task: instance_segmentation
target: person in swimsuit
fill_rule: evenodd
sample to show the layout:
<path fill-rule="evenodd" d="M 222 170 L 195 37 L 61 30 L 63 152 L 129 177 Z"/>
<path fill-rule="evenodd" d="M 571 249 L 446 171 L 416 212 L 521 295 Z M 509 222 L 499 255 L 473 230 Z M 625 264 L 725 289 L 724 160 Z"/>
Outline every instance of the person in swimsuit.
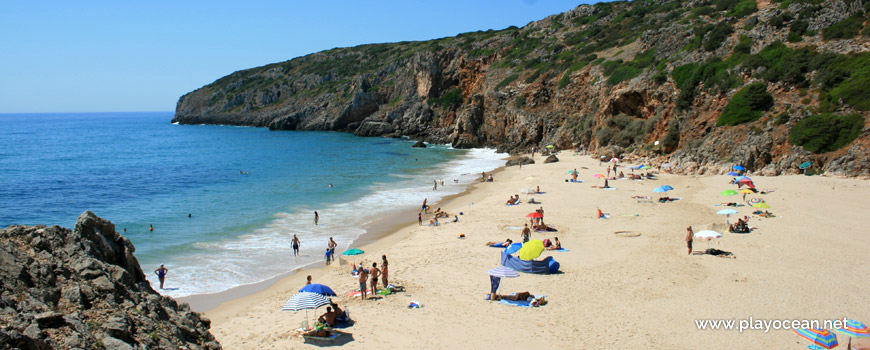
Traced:
<path fill-rule="evenodd" d="M 554 243 L 550 246 L 545 249 L 549 250 L 557 250 L 562 248 L 559 240 L 558 237 L 554 237 Z"/>
<path fill-rule="evenodd" d="M 308 274 L 307 279 L 306 285 L 308 285 L 312 284 L 312 277 L 313 276 L 309 275 Z"/>
<path fill-rule="evenodd" d="M 362 301 L 366 299 L 366 284 L 369 275 L 367 270 L 363 269 L 361 265 L 360 264 L 359 273 L 359 283 L 361 294 Z"/>
<path fill-rule="evenodd" d="M 380 269 L 377 268 L 377 263 L 373 263 L 372 268 L 370 271 L 371 275 L 371 287 L 372 293 L 376 293 L 377 289 L 378 278 L 381 273 Z"/>
<path fill-rule="evenodd" d="M 388 284 L 388 261 L 386 257 L 386 255 L 382 255 L 382 266 L 381 270 L 383 283 L 384 288 L 387 288 Z"/>
<path fill-rule="evenodd" d="M 418 225 L 422 226 L 422 212 L 418 212 Z"/>
<path fill-rule="evenodd" d="M 300 241 L 299 240 L 296 234 L 294 234 L 294 236 L 291 242 L 294 255 L 294 256 L 298 256 L 299 254 Z"/>
<path fill-rule="evenodd" d="M 319 317 L 318 322 L 327 324 L 329 326 L 333 326 L 335 325 L 335 321 L 336 315 L 333 311 L 331 307 L 327 306 L 326 311 L 326 313 L 325 313 Z"/>
<path fill-rule="evenodd" d="M 314 221 L 315 225 L 318 225 L 319 217 L 319 215 L 317 211 L 314 211 Z"/>
<path fill-rule="evenodd" d="M 693 230 L 691 226 L 690 225 L 687 229 L 686 241 L 688 250 L 688 255 L 692 255 L 693 245 L 693 234 L 694 236 Z"/>
<path fill-rule="evenodd" d="M 335 251 L 336 246 L 337 248 L 337 243 L 334 241 L 332 237 L 331 236 L 328 245 L 328 247 L 330 251 L 330 255 L 334 257 Z"/>
<path fill-rule="evenodd" d="M 166 273 L 167 275 L 168 270 L 162 263 L 159 268 L 155 270 L 156 275 L 157 274 L 160 284 L 160 289 L 164 289 L 164 284 Z"/>
<path fill-rule="evenodd" d="M 152 233 L 154 230 L 153 225 L 149 225 L 149 229 Z"/>
<path fill-rule="evenodd" d="M 530 239 L 531 234 L 531 230 L 529 229 L 528 224 L 525 224 L 521 234 L 522 235 L 523 243 L 528 242 Z"/>

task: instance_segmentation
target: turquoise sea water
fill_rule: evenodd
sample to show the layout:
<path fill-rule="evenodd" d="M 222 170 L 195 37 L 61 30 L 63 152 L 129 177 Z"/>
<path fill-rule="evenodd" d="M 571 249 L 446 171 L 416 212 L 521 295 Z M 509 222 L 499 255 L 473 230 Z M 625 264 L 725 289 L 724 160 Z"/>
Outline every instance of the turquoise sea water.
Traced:
<path fill-rule="evenodd" d="M 73 227 L 76 217 L 87 209 L 115 223 L 117 229 L 131 239 L 144 270 L 151 271 L 163 262 L 170 270 L 166 294 L 177 296 L 216 292 L 240 285 L 258 282 L 321 260 L 329 236 L 335 237 L 340 253 L 364 232 L 362 225 L 393 211 L 417 207 L 425 196 L 431 201 L 461 191 L 483 171 L 489 171 L 503 164 L 502 156 L 491 150 L 455 150 L 443 145 L 414 150 L 409 140 L 356 137 L 346 133 L 274 131 L 258 128 L 170 124 L 172 112 L 113 113 L 0 115 L 0 227 L 16 224 L 41 224 Z M 294 259 L 288 245 L 294 233 L 302 240 L 302 257 Z M 444 179 L 446 186 L 432 192 L 432 181 Z M 313 211 L 320 213 L 320 226 L 313 223 Z"/>

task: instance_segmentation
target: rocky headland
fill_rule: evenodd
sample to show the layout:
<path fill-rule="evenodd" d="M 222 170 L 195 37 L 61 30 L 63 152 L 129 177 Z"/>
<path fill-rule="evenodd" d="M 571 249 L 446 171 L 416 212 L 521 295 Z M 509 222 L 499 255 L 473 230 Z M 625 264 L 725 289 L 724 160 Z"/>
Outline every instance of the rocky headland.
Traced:
<path fill-rule="evenodd" d="M 152 289 L 133 253 L 135 249 L 129 240 L 115 231 L 114 224 L 87 211 L 79 217 L 73 230 L 56 226 L 11 226 L 0 231 L 0 320 L 0 349 L 222 349 L 209 331 L 210 321 L 191 311 L 187 304 L 179 304 L 171 298 L 162 296 Z"/>
<path fill-rule="evenodd" d="M 765 175 L 796 173 L 801 163 L 810 162 L 814 171 L 847 176 L 870 176 L 870 129 L 865 126 L 870 107 L 870 41 L 866 15 L 870 2 L 859 0 L 641 0 L 583 5 L 518 28 L 472 32 L 429 41 L 387 43 L 333 49 L 282 62 L 235 72 L 180 98 L 173 121 L 183 124 L 222 124 L 267 127 L 273 130 L 336 130 L 363 136 L 407 137 L 461 148 L 490 146 L 513 154 L 552 144 L 561 149 L 584 148 L 598 154 L 616 155 L 656 164 L 671 162 L 692 173 L 720 173 L 736 162 Z"/>

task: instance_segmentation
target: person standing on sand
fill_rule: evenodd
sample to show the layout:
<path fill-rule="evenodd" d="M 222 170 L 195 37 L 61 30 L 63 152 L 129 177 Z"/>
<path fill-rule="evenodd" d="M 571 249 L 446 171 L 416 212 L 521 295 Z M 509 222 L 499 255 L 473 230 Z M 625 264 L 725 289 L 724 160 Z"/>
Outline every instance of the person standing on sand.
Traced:
<path fill-rule="evenodd" d="M 387 288 L 388 284 L 388 262 L 386 256 L 387 255 L 382 255 L 382 268 L 381 268 L 383 284 L 384 288 Z"/>
<path fill-rule="evenodd" d="M 694 235 L 693 230 L 691 226 L 690 225 L 687 229 L 686 241 L 688 250 L 688 255 L 691 255 L 693 250 L 693 237 Z"/>
<path fill-rule="evenodd" d="M 160 284 L 160 289 L 164 289 L 164 285 L 165 277 L 168 271 L 168 270 L 162 263 L 159 268 L 155 270 L 156 275 L 157 274 Z"/>
<path fill-rule="evenodd" d="M 300 241 L 295 233 L 294 236 L 291 242 L 294 255 L 294 256 L 298 256 L 299 254 Z"/>
<path fill-rule="evenodd" d="M 611 167 L 609 166 L 608 166 L 607 171 L 607 177 L 608 179 L 611 171 Z"/>
<path fill-rule="evenodd" d="M 522 236 L 523 243 L 528 242 L 530 239 L 531 234 L 531 230 L 529 229 L 528 224 L 525 224 L 521 234 Z"/>
<path fill-rule="evenodd" d="M 362 301 L 366 299 L 366 284 L 369 276 L 368 271 L 362 268 L 362 264 L 360 265 L 359 274 L 359 283 L 361 294 Z"/>
<path fill-rule="evenodd" d="M 381 272 L 377 267 L 377 262 L 373 263 L 372 268 L 370 271 L 371 275 L 371 282 L 370 282 L 372 293 L 374 294 L 376 293 L 378 289 L 377 288 L 378 278 Z"/>
<path fill-rule="evenodd" d="M 428 203 L 428 198 L 424 198 L 424 200 L 422 204 L 422 208 L 423 212 L 428 214 L 428 208 L 427 201 Z"/>
<path fill-rule="evenodd" d="M 333 237 L 330 237 L 328 244 L 328 247 L 330 251 L 330 255 L 334 257 L 335 251 L 336 246 L 337 248 L 337 244 L 333 239 Z"/>
<path fill-rule="evenodd" d="M 314 211 L 314 221 L 315 225 L 318 225 L 319 217 L 319 215 L 317 211 Z"/>
<path fill-rule="evenodd" d="M 312 277 L 313 276 L 309 275 L 308 274 L 307 279 L 306 285 L 308 285 L 312 284 Z"/>
<path fill-rule="evenodd" d="M 422 226 L 422 212 L 418 212 L 418 225 L 421 226 Z"/>

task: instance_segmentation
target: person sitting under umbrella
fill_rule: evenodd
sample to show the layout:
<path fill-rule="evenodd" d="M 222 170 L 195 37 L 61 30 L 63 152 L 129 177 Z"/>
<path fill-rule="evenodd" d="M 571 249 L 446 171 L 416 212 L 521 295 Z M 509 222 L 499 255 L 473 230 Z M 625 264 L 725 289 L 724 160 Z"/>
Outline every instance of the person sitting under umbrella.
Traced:
<path fill-rule="evenodd" d="M 331 307 L 326 307 L 327 312 L 322 315 L 318 318 L 318 322 L 326 324 L 329 326 L 333 326 L 335 325 L 336 313 L 334 312 L 333 311 Z"/>

